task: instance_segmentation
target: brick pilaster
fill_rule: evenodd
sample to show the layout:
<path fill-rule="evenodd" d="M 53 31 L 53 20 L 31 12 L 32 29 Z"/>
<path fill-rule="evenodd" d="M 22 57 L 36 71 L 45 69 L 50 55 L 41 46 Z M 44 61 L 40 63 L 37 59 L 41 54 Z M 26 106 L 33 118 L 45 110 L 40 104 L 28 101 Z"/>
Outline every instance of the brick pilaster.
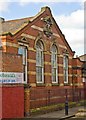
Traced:
<path fill-rule="evenodd" d="M 30 88 L 29 87 L 25 87 L 24 94 L 24 109 L 25 117 L 28 117 L 30 114 Z"/>

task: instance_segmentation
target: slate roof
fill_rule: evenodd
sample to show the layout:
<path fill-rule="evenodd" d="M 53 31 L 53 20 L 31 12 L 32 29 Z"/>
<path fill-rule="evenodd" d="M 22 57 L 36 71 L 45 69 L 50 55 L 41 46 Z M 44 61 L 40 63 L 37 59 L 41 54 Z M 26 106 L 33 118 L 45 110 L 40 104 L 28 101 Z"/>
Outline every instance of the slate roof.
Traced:
<path fill-rule="evenodd" d="M 82 61 L 86 61 L 86 54 L 79 56 L 80 60 Z"/>
<path fill-rule="evenodd" d="M 86 75 L 86 62 L 84 62 L 82 66 L 83 73 Z"/>
<path fill-rule="evenodd" d="M 0 18 L 0 35 L 2 35 L 10 33 L 13 35 L 23 28 L 30 22 L 31 22 L 44 12 L 46 9 L 46 8 L 50 9 L 50 8 L 46 6 L 47 7 L 42 7 L 40 12 L 36 15 L 32 17 L 30 17 L 19 19 L 6 21 L 2 18 Z"/>
<path fill-rule="evenodd" d="M 17 31 L 23 28 L 23 27 L 27 25 L 32 17 L 28 17 L 30 18 L 17 19 L 15 20 L 3 21 L 0 26 L 1 27 L 0 34 L 4 34 L 11 33 L 13 34 Z"/>

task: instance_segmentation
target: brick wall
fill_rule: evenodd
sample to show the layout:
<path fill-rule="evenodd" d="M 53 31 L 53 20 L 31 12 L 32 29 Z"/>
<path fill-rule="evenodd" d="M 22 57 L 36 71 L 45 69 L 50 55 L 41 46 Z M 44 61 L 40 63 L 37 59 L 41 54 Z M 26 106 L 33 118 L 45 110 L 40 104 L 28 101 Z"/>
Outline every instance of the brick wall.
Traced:
<path fill-rule="evenodd" d="M 3 63 L 2 58 L 2 50 L 0 50 L 0 73 L 2 70 L 2 61 Z"/>
<path fill-rule="evenodd" d="M 74 102 L 74 101 L 78 102 L 82 100 L 84 100 L 84 89 L 80 88 L 71 88 L 73 87 L 69 88 L 66 88 L 62 87 L 64 88 L 54 87 L 49 89 L 45 88 L 32 88 L 30 91 L 30 109 L 36 108 L 40 107 L 38 108 L 49 105 L 53 105 L 61 103 L 65 103 L 66 99 L 66 96 L 67 94 L 68 102 Z M 66 95 L 66 91 L 67 89 L 67 93 Z"/>
<path fill-rule="evenodd" d="M 2 56 L 2 62 L 3 60 L 2 64 L 3 70 L 1 71 L 6 72 L 23 72 L 22 60 L 22 56 L 20 56 L 16 54 L 4 53 L 3 51 Z"/>
<path fill-rule="evenodd" d="M 2 98 L 1 96 L 2 100 L 2 118 L 20 118 L 24 117 L 24 87 L 19 85 L 6 85 L 2 87 Z"/>
<path fill-rule="evenodd" d="M 50 8 L 46 8 L 45 12 L 44 12 L 41 14 L 34 17 L 36 18 L 32 21 L 25 27 L 12 36 L 8 35 L 6 36 L 2 36 L 2 51 L 5 52 L 2 56 L 3 65 L 1 62 L 3 68 L 2 71 L 7 72 L 23 72 L 22 61 L 22 57 L 18 55 L 17 56 L 18 52 L 19 45 L 27 46 L 27 74 L 28 82 L 27 84 L 31 85 L 32 88 L 36 87 L 35 88 L 39 94 L 39 88 L 43 90 L 43 96 L 41 97 L 45 97 L 46 100 L 47 99 L 49 99 L 44 96 L 46 95 L 47 97 L 47 92 L 45 95 L 46 90 L 44 89 L 50 89 L 53 91 L 57 91 L 58 88 L 61 88 L 62 90 L 71 88 L 71 85 L 73 88 L 73 83 L 80 83 L 79 85 L 80 87 L 81 81 L 81 77 L 79 77 L 81 74 L 81 70 L 74 70 L 73 72 L 72 68 L 74 65 L 77 66 L 82 64 L 79 62 L 76 61 L 78 60 L 73 61 L 73 56 L 74 54 L 67 42 L 64 35 L 63 35 L 58 26 L 53 18 L 50 10 L 48 9 Z M 36 81 L 36 50 L 35 46 L 37 41 L 38 40 L 40 39 L 44 45 L 44 83 L 42 84 L 37 84 Z M 54 84 L 52 84 L 51 62 L 51 46 L 54 44 L 56 44 L 58 51 L 57 57 L 58 67 L 58 77 L 59 85 L 58 83 Z M 45 23 L 42 19 L 47 17 L 47 16 L 51 17 L 53 21 L 52 28 L 51 27 L 53 34 L 51 37 L 47 37 L 44 33 L 43 31 L 45 24 Z M 69 80 L 68 84 L 65 85 L 64 83 L 63 64 L 63 60 L 64 52 L 67 51 L 68 53 L 68 64 L 69 62 L 68 69 L 68 75 L 69 73 L 68 80 Z M 14 91 L 19 88 L 10 88 L 8 88 L 10 87 L 2 89 L 5 90 L 5 92 L 7 88 L 9 92 L 3 95 L 7 96 L 6 95 L 6 94 L 10 96 L 11 89 L 13 92 L 13 96 L 11 103 L 12 103 L 13 99 L 13 97 L 16 102 L 16 103 L 18 102 L 17 99 L 15 100 L 15 95 Z M 45 99 L 45 103 L 44 104 L 44 100 L 41 100 L 40 104 L 39 104 L 39 100 L 38 102 L 32 99 L 31 105 L 35 106 L 34 105 L 36 104 L 39 105 L 41 104 L 46 105 L 46 101 Z M 28 95 L 29 94 L 26 94 L 25 99 L 25 105 L 27 106 L 25 110 L 27 114 L 27 109 L 29 109 L 28 103 L 28 99 L 26 99 Z M 39 95 L 36 94 L 36 91 L 34 91 L 34 99 L 38 98 L 36 97 L 40 98 L 41 94 Z M 62 98 L 58 99 L 58 102 L 63 102 L 64 100 L 65 99 Z M 53 99 L 52 97 L 51 103 L 53 103 L 57 101 L 57 99 Z M 20 40 L 24 37 L 26 40 L 27 41 L 22 41 Z M 76 74 L 76 76 L 75 78 L 71 75 Z M 15 117 L 15 111 L 14 109 L 14 113 L 12 113 Z M 33 95 L 32 91 L 30 94 Z M 63 94 L 62 92 L 61 96 Z M 22 99 L 24 99 L 23 96 Z M 5 100 L 4 104 L 6 102 Z M 40 37 L 41 34 L 41 39 Z M 20 114 L 19 112 L 18 115 Z M 7 115 L 6 113 L 5 116 Z M 38 38 L 39 36 L 39 39 Z M 23 90 L 22 91 L 23 93 Z M 8 113 L 9 115 L 9 112 Z"/>
<path fill-rule="evenodd" d="M 3 49 L 4 52 L 12 54 L 18 54 L 19 40 L 21 40 L 23 37 L 22 33 L 26 39 L 27 43 L 21 42 L 22 45 L 26 45 L 28 49 L 27 54 L 28 55 L 27 57 L 28 67 L 27 65 L 28 73 L 28 83 L 31 84 L 32 87 L 36 86 L 36 51 L 35 46 L 40 32 L 41 36 L 41 39 L 44 45 L 44 80 L 47 87 L 47 84 L 52 84 L 52 80 L 51 65 L 51 47 L 53 43 L 56 44 L 58 51 L 58 59 L 57 57 L 58 63 L 58 78 L 59 84 L 63 85 L 64 86 L 63 62 L 63 59 L 64 51 L 67 50 L 69 54 L 69 66 L 68 70 L 69 74 L 69 86 L 72 82 L 72 72 L 71 68 L 72 68 L 71 62 L 72 64 L 73 53 L 69 46 L 65 40 L 65 38 L 60 31 L 54 20 L 53 21 L 52 15 L 50 11 L 50 9 L 46 8 L 45 12 L 44 12 L 35 19 L 34 21 L 29 23 L 26 27 L 21 30 L 16 34 L 13 36 L 8 35 L 2 39 Z M 11 62 L 16 63 L 16 67 L 11 65 L 9 71 L 12 70 L 16 71 L 20 69 L 21 63 L 21 62 L 18 62 L 17 64 L 17 60 L 20 61 L 17 56 L 17 58 L 13 56 L 12 55 L 12 60 L 9 60 L 9 55 L 5 56 L 3 62 L 5 62 L 5 64 L 3 64 L 3 71 L 9 70 L 8 69 L 9 66 L 8 66 Z M 52 28 L 53 35 L 50 37 L 48 37 L 44 34 L 43 29 L 45 25 L 45 22 L 41 19 L 43 18 L 47 18 L 45 17 L 50 16 L 52 18 L 53 22 Z M 8 59 L 7 60 L 7 61 L 4 60 Z"/>
<path fill-rule="evenodd" d="M 79 60 L 81 59 L 78 58 L 74 58 L 73 61 L 73 83 L 76 85 L 74 86 L 83 87 L 82 73 L 82 66 L 83 62 Z"/>
<path fill-rule="evenodd" d="M 2 86 L 0 86 L 0 118 L 2 118 Z"/>
<path fill-rule="evenodd" d="M 17 84 L 17 83 L 15 84 L 2 84 L 0 87 L 0 118 L 17 118 L 24 117 L 24 87 L 21 82 L 21 84 Z M 5 72 L 11 72 L 22 73 L 23 71 L 22 60 L 22 56 L 20 56 L 16 54 L 7 53 L 3 52 L 0 52 L 0 61 L 1 65 L 0 67 L 2 70 L 0 71 Z"/>

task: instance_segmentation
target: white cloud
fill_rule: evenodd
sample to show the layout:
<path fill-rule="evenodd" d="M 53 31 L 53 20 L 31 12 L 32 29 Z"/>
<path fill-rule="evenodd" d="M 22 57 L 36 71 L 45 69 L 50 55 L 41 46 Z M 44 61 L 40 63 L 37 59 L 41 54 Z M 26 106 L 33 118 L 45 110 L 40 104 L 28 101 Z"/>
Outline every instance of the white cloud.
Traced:
<path fill-rule="evenodd" d="M 49 1 L 43 0 L 20 0 L 20 2 L 84 2 L 86 0 L 77 0 L 79 1 L 75 0 L 57 0 L 59 1 L 55 0 L 47 0 Z"/>
<path fill-rule="evenodd" d="M 84 10 L 78 10 L 71 13 L 72 14 L 65 16 L 67 15 L 63 15 L 57 16 L 55 18 L 57 22 L 57 24 L 58 24 L 62 31 L 65 36 L 65 37 L 73 50 L 76 50 L 77 55 L 78 54 L 82 54 L 80 52 L 82 52 L 83 55 L 84 45 Z M 79 48 L 80 49 L 82 49 L 82 51 L 79 52 Z"/>
<path fill-rule="evenodd" d="M 39 3 L 40 2 L 47 3 L 54 2 L 52 3 L 57 2 L 55 3 L 62 2 L 81 2 L 82 3 L 86 0 L 77 0 L 79 1 L 75 0 L 57 0 L 59 1 L 55 0 L 47 0 L 49 1 L 45 0 L 0 0 L 0 12 L 3 12 L 4 10 L 4 12 L 9 10 L 9 7 L 10 3 L 14 2 L 18 2 L 19 4 L 23 6 L 29 4 L 30 2 Z"/>
<path fill-rule="evenodd" d="M 20 5 L 24 6 L 25 5 L 29 4 L 31 2 L 37 3 L 40 2 L 47 3 L 54 2 L 52 3 L 57 2 L 55 3 L 62 2 L 81 2 L 82 3 L 86 0 L 19 0 Z"/>
<path fill-rule="evenodd" d="M 84 52 L 83 53 L 84 49 L 84 10 L 78 10 L 74 12 L 73 12 L 68 16 L 63 15 L 59 16 L 56 16 L 55 18 L 57 22 L 60 26 L 60 27 L 68 42 L 72 49 L 76 51 L 76 54 L 83 54 Z M 37 3 L 41 2 L 45 3 L 54 2 L 52 3 L 57 2 L 55 3 L 62 2 L 80 2 L 80 3 L 83 9 L 84 5 L 84 1 L 86 0 L 21 0 L 19 1 L 20 5 L 21 5 L 23 6 L 29 4 L 31 2 Z M 79 50 L 80 48 L 80 52 Z"/>
<path fill-rule="evenodd" d="M 82 10 L 78 10 L 73 12 L 68 16 L 67 14 L 67 16 L 63 15 L 57 16 L 56 18 L 59 23 L 60 21 L 61 26 L 65 27 L 66 28 L 70 27 L 71 28 L 80 28 L 84 27 L 84 11 Z"/>
<path fill-rule="evenodd" d="M 84 11 L 82 10 L 78 10 L 76 11 L 71 13 L 70 15 L 66 16 L 65 15 L 55 16 L 55 18 L 57 22 L 57 23 L 60 27 L 68 42 L 73 50 L 75 50 L 79 55 L 79 49 L 83 51 L 84 41 Z M 7 12 L 9 9 L 9 5 L 13 2 L 17 2 L 21 5 L 26 5 L 30 3 L 31 2 L 35 2 L 33 3 L 37 2 L 35 3 L 41 2 L 45 3 L 50 2 L 57 2 L 55 3 L 60 2 L 77 2 L 77 1 L 81 3 L 82 3 L 86 0 L 47 0 L 49 1 L 45 0 L 0 0 L 0 13 L 3 12 Z"/>
<path fill-rule="evenodd" d="M 8 11 L 9 6 L 10 2 L 10 0 L 0 0 L 0 13 L 3 12 Z"/>

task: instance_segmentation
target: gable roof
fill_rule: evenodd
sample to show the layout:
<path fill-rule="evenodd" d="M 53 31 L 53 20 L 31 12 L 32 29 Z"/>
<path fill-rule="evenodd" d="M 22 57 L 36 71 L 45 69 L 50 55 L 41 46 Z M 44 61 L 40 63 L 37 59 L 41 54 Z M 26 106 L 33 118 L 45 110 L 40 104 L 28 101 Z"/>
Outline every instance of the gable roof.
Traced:
<path fill-rule="evenodd" d="M 14 20 L 5 21 L 3 17 L 2 19 L 0 16 L 0 27 L 1 25 L 0 35 L 5 35 L 11 33 L 9 34 L 13 35 L 23 28 L 27 25 L 30 23 L 28 22 L 31 22 L 44 12 L 46 9 L 46 7 L 41 8 L 41 11 L 36 15 L 32 17 L 23 18 Z"/>
<path fill-rule="evenodd" d="M 14 20 L 4 21 L 3 20 L 1 26 L 2 28 L 2 32 L 1 30 L 0 34 L 4 35 L 3 34 L 11 33 L 11 34 L 15 32 L 17 30 L 22 28 L 28 24 L 30 19 L 33 17 L 29 17 L 31 18 L 26 18 Z"/>
<path fill-rule="evenodd" d="M 6 34 L 14 35 L 26 26 L 30 23 L 34 21 L 35 20 L 47 10 L 49 10 L 50 14 L 51 12 L 51 11 L 49 7 L 47 5 L 46 7 L 42 7 L 40 12 L 36 15 L 32 17 L 29 17 L 20 19 L 5 21 L 2 17 L 1 23 L 0 21 L 2 31 L 1 29 L 0 34 L 1 35 L 8 35 Z M 64 34 L 62 34 L 62 32 L 59 27 L 52 15 L 51 13 L 52 18 L 54 21 L 57 29 L 60 35 L 60 36 L 65 44 L 67 45 L 70 50 L 72 54 L 74 54 L 74 50 L 73 52 L 72 50 L 65 38 Z"/>
<path fill-rule="evenodd" d="M 86 54 L 79 56 L 80 60 L 82 61 L 86 61 Z"/>

